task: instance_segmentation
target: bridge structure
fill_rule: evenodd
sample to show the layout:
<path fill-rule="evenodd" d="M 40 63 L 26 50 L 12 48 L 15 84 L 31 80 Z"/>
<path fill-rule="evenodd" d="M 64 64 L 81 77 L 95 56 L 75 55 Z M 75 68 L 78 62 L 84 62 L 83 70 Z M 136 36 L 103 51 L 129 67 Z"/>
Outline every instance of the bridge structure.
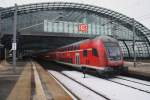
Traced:
<path fill-rule="evenodd" d="M 18 55 L 21 54 L 26 55 L 30 55 L 51 50 L 51 51 L 61 46 L 68 44 L 85 39 L 92 38 L 97 36 L 108 35 L 118 39 L 120 45 L 124 55 L 124 57 L 129 58 L 133 58 L 135 50 L 136 58 L 150 58 L 150 30 L 140 23 L 132 18 L 126 16 L 117 12 L 105 8 L 89 5 L 76 3 L 62 2 L 49 2 L 47 3 L 40 3 L 24 5 L 17 6 L 17 49 Z M 13 29 L 15 7 L 9 7 L 0 9 L 0 34 L 1 42 L 4 46 L 1 45 L 2 48 L 7 48 L 10 52 L 11 48 Z M 82 30 L 82 28 L 85 29 L 86 30 Z"/>

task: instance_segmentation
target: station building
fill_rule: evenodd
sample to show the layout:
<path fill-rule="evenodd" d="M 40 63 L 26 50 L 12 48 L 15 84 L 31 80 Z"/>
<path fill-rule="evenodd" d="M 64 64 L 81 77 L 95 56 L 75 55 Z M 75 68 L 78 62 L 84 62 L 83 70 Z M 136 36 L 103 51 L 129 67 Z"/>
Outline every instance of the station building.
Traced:
<path fill-rule="evenodd" d="M 135 39 L 135 49 L 136 57 L 139 58 L 150 58 L 150 30 L 143 25 L 137 21 L 127 16 L 111 10 L 109 9 L 104 8 L 90 5 L 75 3 L 61 2 L 49 2 L 47 3 L 42 3 L 23 5 L 19 5 L 17 9 L 17 29 L 18 33 L 32 33 L 33 35 L 39 32 L 43 32 L 43 36 L 46 33 L 52 34 L 50 33 L 57 34 L 68 34 L 73 36 L 78 35 L 86 36 L 87 35 L 92 37 L 93 36 L 109 35 L 117 39 L 118 40 L 123 52 L 125 58 L 133 58 L 134 54 L 133 43 L 133 39 Z M 3 8 L 0 10 L 1 14 L 1 30 L 2 36 L 1 34 L 2 43 L 6 46 L 3 46 L 7 48 L 7 45 L 12 42 L 11 38 L 7 39 L 7 35 L 13 33 L 13 19 L 15 7 L 10 7 L 6 8 Z M 84 32 L 80 30 L 80 25 L 85 25 L 84 28 L 88 29 Z M 10 47 L 7 49 L 11 49 Z M 40 39 L 38 42 L 39 43 Z"/>

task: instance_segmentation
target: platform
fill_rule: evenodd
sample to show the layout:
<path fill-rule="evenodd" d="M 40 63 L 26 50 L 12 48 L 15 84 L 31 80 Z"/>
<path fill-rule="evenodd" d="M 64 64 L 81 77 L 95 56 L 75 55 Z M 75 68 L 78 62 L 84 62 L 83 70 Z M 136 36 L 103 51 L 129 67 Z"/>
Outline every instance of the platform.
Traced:
<path fill-rule="evenodd" d="M 51 77 L 50 74 L 41 67 L 41 65 L 36 62 L 33 62 L 33 66 L 35 66 L 39 76 L 40 80 L 42 84 L 42 88 L 46 91 L 44 91 L 46 99 L 47 100 L 47 99 L 50 100 L 72 100 L 72 98 L 69 93 L 68 95 L 68 91 L 65 90 L 52 75 Z M 42 100 L 44 99 L 40 99 L 38 100 Z M 40 90 L 39 92 L 41 92 Z"/>
<path fill-rule="evenodd" d="M 50 99 L 57 100 L 72 100 L 72 98 L 62 86 L 51 76 L 37 63 L 32 61 L 18 61 L 17 64 L 16 69 L 16 73 L 13 72 L 12 67 L 12 63 L 7 63 L 9 62 L 2 61 L 0 65 L 0 100 L 52 100 Z"/>
<path fill-rule="evenodd" d="M 14 74 L 13 70 L 12 69 L 12 65 L 10 63 L 3 61 L 2 61 L 0 65 L 0 100 L 6 100 L 8 97 L 10 93 L 11 95 L 12 90 L 14 89 L 15 85 L 19 79 L 19 77 L 20 77 L 25 65 L 26 65 L 26 62 L 21 62 L 17 63 L 16 72 L 18 72 Z"/>
<path fill-rule="evenodd" d="M 129 72 L 129 73 L 137 75 L 145 76 L 146 77 L 150 77 L 150 63 L 142 62 L 136 62 L 136 67 L 133 66 L 133 62 L 125 62 L 125 66 L 128 66 Z"/>

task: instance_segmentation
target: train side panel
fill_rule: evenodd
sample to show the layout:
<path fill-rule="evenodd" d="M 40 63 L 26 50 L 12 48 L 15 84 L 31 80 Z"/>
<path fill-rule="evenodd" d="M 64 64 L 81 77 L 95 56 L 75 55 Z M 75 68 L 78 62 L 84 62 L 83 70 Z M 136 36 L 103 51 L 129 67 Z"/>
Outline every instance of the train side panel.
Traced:
<path fill-rule="evenodd" d="M 92 68 L 97 69 L 107 69 L 108 67 L 111 68 L 119 67 L 123 65 L 123 59 L 122 55 L 118 55 L 122 57 L 121 58 L 120 60 L 116 59 L 116 61 L 114 57 L 110 57 L 114 55 L 109 55 L 110 51 L 108 50 L 114 47 L 111 47 L 107 48 L 104 42 L 112 43 L 117 44 L 117 40 L 110 38 L 104 37 L 106 38 L 97 38 L 89 40 L 79 42 L 79 43 L 72 44 L 64 47 L 62 47 L 58 49 L 54 52 L 47 53 L 48 56 L 49 54 L 49 59 L 61 62 L 67 64 L 71 64 L 75 66 L 77 66 L 76 65 L 81 67 L 83 66 Z M 120 52 L 121 49 L 117 49 L 120 50 L 117 52 Z M 112 51 L 110 52 L 114 52 L 116 51 Z"/>

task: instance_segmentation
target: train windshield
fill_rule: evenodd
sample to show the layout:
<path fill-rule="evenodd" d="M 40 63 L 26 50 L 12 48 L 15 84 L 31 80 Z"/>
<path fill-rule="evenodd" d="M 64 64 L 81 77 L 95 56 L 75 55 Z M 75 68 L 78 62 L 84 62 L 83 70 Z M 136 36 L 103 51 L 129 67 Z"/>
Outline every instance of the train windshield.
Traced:
<path fill-rule="evenodd" d="M 105 43 L 106 51 L 107 51 L 107 55 L 109 60 L 121 60 L 121 51 L 118 44 L 114 43 Z"/>

